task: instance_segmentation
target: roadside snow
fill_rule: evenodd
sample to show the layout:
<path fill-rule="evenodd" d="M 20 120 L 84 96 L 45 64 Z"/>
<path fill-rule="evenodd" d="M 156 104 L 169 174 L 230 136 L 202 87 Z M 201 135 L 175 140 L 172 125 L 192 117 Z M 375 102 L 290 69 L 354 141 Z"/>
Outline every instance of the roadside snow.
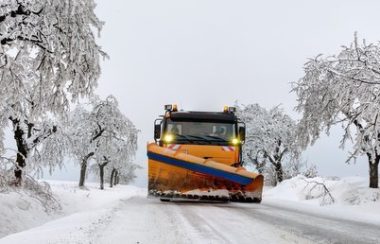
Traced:
<path fill-rule="evenodd" d="M 322 214 L 327 216 L 338 217 L 345 219 L 362 221 L 376 224 L 380 224 L 380 189 L 369 189 L 367 180 L 361 177 L 348 177 L 340 179 L 336 177 L 330 178 L 315 177 L 310 179 L 303 176 L 298 176 L 284 181 L 274 188 L 265 189 L 263 197 L 263 204 L 291 209 L 296 209 L 308 212 Z M 324 187 L 320 183 L 324 184 L 331 194 L 333 200 L 326 194 Z"/>
<path fill-rule="evenodd" d="M 146 189 L 128 185 L 118 185 L 113 188 L 107 188 L 103 191 L 99 189 L 99 183 L 87 183 L 85 188 L 83 189 L 78 188 L 77 182 L 63 181 L 49 181 L 49 183 L 55 196 L 61 204 L 62 208 L 61 214 L 66 215 L 82 211 L 90 211 L 96 209 L 101 209 L 104 207 L 111 206 L 109 205 L 118 201 L 116 200 L 125 199 L 138 195 L 142 195 L 146 196 Z"/>
<path fill-rule="evenodd" d="M 108 206 L 88 211 L 82 211 L 47 223 L 41 226 L 32 229 L 7 236 L 0 240 L 0 244 L 104 244 L 109 243 L 116 244 L 157 243 L 161 244 L 172 243 L 249 243 L 276 243 L 280 244 L 293 243 L 313 243 L 306 239 L 267 223 L 255 220 L 246 209 L 227 204 L 195 203 L 171 203 L 161 202 L 157 199 L 148 199 L 144 196 L 138 195 L 131 198 L 118 200 Z M 253 203 L 245 206 L 257 207 Z"/>
<path fill-rule="evenodd" d="M 44 208 L 39 200 L 33 197 L 27 192 L 23 191 L 17 192 L 10 192 L 0 193 L 0 238 L 9 234 L 24 230 L 41 224 L 46 222 L 52 219 L 52 215 L 46 212 L 45 208 Z"/>
<path fill-rule="evenodd" d="M 265 188 L 262 204 L 227 203 L 223 204 L 171 202 L 165 203 L 155 199 L 146 199 L 147 189 L 121 185 L 102 191 L 98 189 L 98 184 L 88 184 L 87 189 L 79 189 L 76 182 L 66 182 L 50 181 L 56 199 L 61 203 L 61 211 L 48 214 L 38 201 L 22 193 L 14 193 L 2 194 L 0 200 L 0 214 L 6 217 L 0 219 L 2 233 L 9 233 L 20 230 L 24 231 L 8 235 L 0 240 L 0 244 L 58 244 L 149 243 L 291 243 L 377 243 L 378 231 L 380 224 L 380 190 L 367 188 L 367 181 L 362 178 L 354 177 L 340 179 L 336 178 L 317 178 L 309 179 L 300 176 L 285 181 L 274 188 Z M 318 184 L 314 187 L 315 182 L 325 184 L 334 198 L 334 202 L 323 200 L 324 188 Z"/>
<path fill-rule="evenodd" d="M 108 188 L 101 192 L 97 183 L 88 183 L 86 189 L 78 189 L 77 182 L 55 181 L 49 181 L 54 197 L 60 205 L 61 209 L 50 209 L 44 206 L 37 198 L 33 197 L 33 193 L 21 188 L 16 192 L 12 191 L 4 193 L 0 193 L 0 238 L 13 233 L 26 230 L 30 228 L 38 226 L 50 221 L 70 215 L 79 212 L 97 210 L 117 204 L 117 200 L 127 198 L 138 195 L 146 195 L 146 190 L 139 187 L 118 185 L 114 188 Z M 91 215 L 90 213 L 88 217 L 83 218 L 88 219 Z"/>

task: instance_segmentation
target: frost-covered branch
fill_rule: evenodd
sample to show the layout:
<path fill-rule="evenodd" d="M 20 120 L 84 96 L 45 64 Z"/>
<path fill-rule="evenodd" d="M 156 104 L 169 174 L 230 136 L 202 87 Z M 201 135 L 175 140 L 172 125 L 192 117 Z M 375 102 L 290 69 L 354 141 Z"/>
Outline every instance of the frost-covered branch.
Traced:
<path fill-rule="evenodd" d="M 275 182 L 280 182 L 284 179 L 283 162 L 298 158 L 301 150 L 297 142 L 296 127 L 296 123 L 277 106 L 268 111 L 257 104 L 243 105 L 236 104 L 237 112 L 240 119 L 246 123 L 247 133 L 245 144 L 243 150 L 243 159 L 245 163 L 250 163 L 254 164 L 259 172 L 265 172 L 264 167 L 269 167 L 268 163 L 274 168 L 275 178 L 276 178 Z"/>
<path fill-rule="evenodd" d="M 84 186 L 84 181 L 89 159 L 93 158 L 97 163 L 95 171 L 100 174 L 102 183 L 103 181 L 104 172 L 107 168 L 116 169 L 121 172 L 125 165 L 129 164 L 133 158 L 137 149 L 137 135 L 138 131 L 130 120 L 123 115 L 119 109 L 116 98 L 112 96 L 108 96 L 105 100 L 95 99 L 92 100 L 90 110 L 79 106 L 72 112 L 69 119 L 71 140 L 71 154 L 81 162 L 81 171 L 80 186 Z"/>
<path fill-rule="evenodd" d="M 293 83 L 293 90 L 298 96 L 298 103 L 296 110 L 302 113 L 303 117 L 300 121 L 298 129 L 303 147 L 314 143 L 320 136 L 322 132 L 329 133 L 331 127 L 337 124 L 341 124 L 344 130 L 344 135 L 341 141 L 341 148 L 349 140 L 354 142 L 353 151 L 347 161 L 354 159 L 360 155 L 366 155 L 369 161 L 370 169 L 370 187 L 378 188 L 378 166 L 380 159 L 380 125 L 379 121 L 380 87 L 380 44 L 366 44 L 364 40 L 360 46 L 356 35 L 352 45 L 343 48 L 337 55 L 326 57 L 320 55 L 308 61 L 304 67 L 305 74 L 298 82 Z"/>
<path fill-rule="evenodd" d="M 94 31 L 100 32 L 103 24 L 97 17 L 94 12 L 96 5 L 93 0 L 32 0 L 28 1 L 10 0 L 0 5 L 0 142 L 3 140 L 3 129 L 9 123 L 13 125 L 14 133 L 18 151 L 15 172 L 16 178 L 21 182 L 22 172 L 30 160 L 38 163 L 33 157 L 41 158 L 44 153 L 43 143 L 54 136 L 62 135 L 54 124 L 47 125 L 44 121 L 65 120 L 70 103 L 77 101 L 79 97 L 92 96 L 100 74 L 100 58 L 107 56 L 96 43 Z M 0 143 L 0 152 L 2 151 L 2 143 Z"/>
<path fill-rule="evenodd" d="M 336 201 L 335 200 L 330 191 L 327 187 L 323 182 L 319 182 L 314 180 L 307 180 L 303 179 L 306 183 L 306 185 L 304 189 L 305 191 L 308 187 L 308 193 L 306 197 L 308 201 L 310 199 L 322 197 L 321 205 L 327 205 L 332 204 Z M 314 196 L 314 191 L 317 192 L 318 196 Z"/>

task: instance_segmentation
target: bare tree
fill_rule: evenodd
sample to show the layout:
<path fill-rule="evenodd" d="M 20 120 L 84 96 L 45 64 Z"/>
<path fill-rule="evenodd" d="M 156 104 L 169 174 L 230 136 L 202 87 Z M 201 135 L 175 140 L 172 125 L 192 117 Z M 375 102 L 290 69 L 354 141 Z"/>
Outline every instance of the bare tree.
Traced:
<path fill-rule="evenodd" d="M 380 159 L 380 124 L 379 120 L 380 106 L 380 44 L 374 44 L 359 44 L 356 35 L 354 41 L 347 47 L 343 47 L 337 55 L 326 57 L 320 55 L 308 61 L 304 66 L 305 74 L 300 80 L 293 85 L 293 91 L 298 95 L 298 103 L 296 110 L 303 113 L 299 129 L 304 147 L 315 142 L 323 131 L 328 133 L 332 125 L 341 124 L 345 132 L 341 142 L 341 148 L 349 140 L 354 142 L 353 151 L 347 161 L 348 162 L 360 155 L 366 155 L 369 163 L 369 187 L 378 189 L 378 167 Z"/>

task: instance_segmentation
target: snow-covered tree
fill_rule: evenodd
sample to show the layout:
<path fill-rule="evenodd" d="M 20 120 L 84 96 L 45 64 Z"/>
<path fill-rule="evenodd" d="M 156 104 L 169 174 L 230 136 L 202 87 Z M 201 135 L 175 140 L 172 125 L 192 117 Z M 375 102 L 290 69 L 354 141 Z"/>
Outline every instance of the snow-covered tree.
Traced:
<path fill-rule="evenodd" d="M 135 172 L 140 166 L 120 157 L 120 155 L 113 155 L 113 158 L 108 157 L 104 157 L 96 160 L 97 164 L 93 164 L 91 167 L 91 171 L 96 175 L 99 176 L 100 182 L 100 189 L 104 189 L 104 182 L 107 181 L 109 182 L 111 188 L 121 182 L 122 183 L 127 184 L 136 178 Z"/>
<path fill-rule="evenodd" d="M 7 118 L 13 127 L 14 135 L 18 152 L 16 160 L 15 174 L 17 181 L 21 180 L 22 170 L 27 164 L 33 150 L 47 138 L 57 132 L 57 126 L 45 122 L 54 116 L 63 117 L 68 108 L 70 101 L 75 101 L 78 97 L 92 94 L 100 73 L 99 57 L 105 55 L 95 41 L 93 30 L 101 31 L 102 23 L 97 18 L 94 12 L 95 4 L 93 0 L 10 0 L 0 2 L 0 109 L 1 113 L 0 126 L 5 126 L 1 121 Z"/>
<path fill-rule="evenodd" d="M 125 173 L 121 171 L 131 164 L 130 159 L 134 157 L 137 146 L 137 141 L 133 138 L 137 138 L 137 135 L 125 135 L 121 137 L 107 136 L 103 137 L 101 142 L 99 144 L 96 153 L 95 152 L 98 170 L 94 171 L 99 174 L 100 184 L 100 189 L 104 189 L 104 184 L 105 174 L 109 176 L 109 171 L 116 170 L 117 177 L 120 177 L 119 173 Z M 138 131 L 128 131 L 134 133 Z"/>
<path fill-rule="evenodd" d="M 69 135 L 65 127 L 65 121 L 60 122 L 56 122 L 54 126 L 57 128 L 56 131 L 44 139 L 43 142 L 33 148 L 31 152 L 32 157 L 30 158 L 28 168 L 36 174 L 42 176 L 43 169 L 48 169 L 50 174 L 52 174 L 52 171 L 57 167 L 62 168 L 65 156 L 69 153 L 70 146 L 71 144 Z"/>
<path fill-rule="evenodd" d="M 127 184 L 134 180 L 136 177 L 136 172 L 134 172 L 138 169 L 141 169 L 141 166 L 138 165 L 133 163 L 128 163 L 121 165 L 117 168 L 114 168 L 111 172 L 109 180 L 110 181 L 110 185 L 115 185 L 121 183 Z M 113 176 L 112 173 L 114 170 L 114 174 Z"/>
<path fill-rule="evenodd" d="M 251 104 L 247 105 L 237 105 L 237 111 L 239 118 L 246 123 L 246 139 L 243 151 L 243 162 L 253 164 L 260 173 L 268 172 L 267 167 L 271 167 L 274 174 L 275 183 L 280 182 L 284 179 L 284 171 L 283 167 L 284 161 L 288 161 L 297 159 L 301 151 L 296 139 L 296 123 L 277 106 L 268 111 L 257 104 Z"/>
<path fill-rule="evenodd" d="M 68 123 L 68 128 L 70 140 L 70 153 L 74 158 L 80 162 L 81 169 L 80 174 L 79 186 L 84 186 L 85 176 L 86 176 L 87 166 L 88 162 L 92 156 L 94 156 L 94 150 L 93 142 L 100 136 L 102 132 L 95 128 L 93 128 L 93 121 L 90 121 L 90 112 L 80 105 L 79 105 L 69 114 Z"/>
<path fill-rule="evenodd" d="M 309 60 L 304 67 L 305 74 L 298 82 L 294 83 L 293 91 L 298 95 L 298 105 L 296 109 L 303 114 L 300 124 L 300 131 L 303 136 L 302 143 L 304 147 L 315 142 L 324 131 L 328 133 L 331 127 L 336 124 L 340 124 L 344 129 L 345 133 L 341 141 L 342 148 L 348 139 L 354 142 L 353 151 L 347 161 L 348 162 L 360 155 L 366 155 L 368 159 L 370 179 L 369 187 L 378 189 L 378 167 L 380 159 L 380 124 L 379 120 L 380 108 L 380 44 L 368 44 L 364 41 L 359 45 L 356 35 L 354 41 L 348 46 L 343 46 L 341 51 L 336 55 L 326 57 L 321 55 Z"/>
<path fill-rule="evenodd" d="M 8 122 L 8 117 L 7 119 L 4 115 L 5 113 L 2 109 L 1 104 L 0 107 L 0 156 L 4 154 L 4 150 L 5 151 L 3 142 L 4 140 L 4 133 L 3 128 L 5 128 Z M 1 92 L 0 95 L 1 97 Z"/>
<path fill-rule="evenodd" d="M 295 160 L 291 160 L 285 165 L 284 170 L 284 174 L 287 179 L 295 177 L 299 175 L 302 175 L 308 178 L 313 178 L 318 176 L 318 171 L 316 165 L 312 163 L 308 163 L 308 162 L 301 159 L 302 158 L 298 158 Z"/>
<path fill-rule="evenodd" d="M 115 167 L 122 162 L 126 163 L 134 156 L 137 149 L 137 135 L 138 131 L 130 120 L 123 115 L 119 110 L 117 100 L 112 96 L 108 96 L 105 100 L 95 99 L 92 102 L 92 108 L 88 111 L 82 107 L 77 107 L 72 113 L 70 117 L 71 136 L 72 146 L 71 152 L 80 162 L 81 166 L 81 170 L 79 186 L 84 186 L 85 177 L 89 159 L 94 159 L 97 163 L 101 180 L 101 184 L 104 180 L 104 168 L 108 165 Z"/>
<path fill-rule="evenodd" d="M 117 184 L 121 181 L 121 182 L 126 184 L 133 180 L 136 177 L 135 172 L 136 169 L 140 168 L 138 165 L 133 163 L 132 161 L 134 158 L 134 153 L 127 153 L 126 157 L 121 158 L 121 157 L 114 158 L 108 166 L 107 164 L 106 172 L 107 170 L 106 176 L 106 180 L 110 182 L 110 187 L 112 187 Z"/>

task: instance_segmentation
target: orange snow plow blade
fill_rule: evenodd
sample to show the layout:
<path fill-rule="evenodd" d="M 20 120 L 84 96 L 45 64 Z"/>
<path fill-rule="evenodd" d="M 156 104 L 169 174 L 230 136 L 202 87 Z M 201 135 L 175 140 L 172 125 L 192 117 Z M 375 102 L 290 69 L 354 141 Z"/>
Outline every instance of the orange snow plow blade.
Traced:
<path fill-rule="evenodd" d="M 227 201 L 250 202 L 261 202 L 263 185 L 263 175 L 250 172 L 241 167 L 233 167 L 212 160 L 194 156 L 183 152 L 174 151 L 169 148 L 161 147 L 154 143 L 147 145 L 149 162 L 148 160 L 148 173 L 149 177 L 148 188 L 148 195 L 158 197 L 162 200 L 183 200 L 206 201 Z"/>

